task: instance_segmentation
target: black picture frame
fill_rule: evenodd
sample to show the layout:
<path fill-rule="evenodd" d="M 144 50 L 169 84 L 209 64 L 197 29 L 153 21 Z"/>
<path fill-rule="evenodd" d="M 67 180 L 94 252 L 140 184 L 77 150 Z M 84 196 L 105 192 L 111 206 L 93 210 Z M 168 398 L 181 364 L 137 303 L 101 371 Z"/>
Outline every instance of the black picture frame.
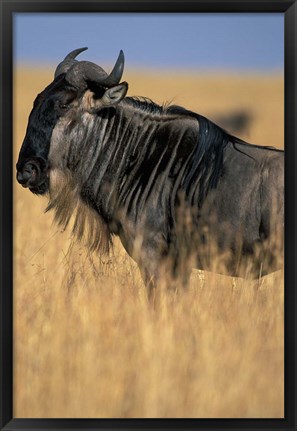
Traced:
<path fill-rule="evenodd" d="M 186 0 L 146 1 L 132 0 L 128 1 L 114 0 L 73 1 L 0 0 L 1 32 L 1 121 L 0 125 L 1 141 L 0 171 L 1 175 L 0 192 L 1 217 L 0 222 L 1 255 L 0 262 L 0 277 L 1 281 L 0 300 L 1 308 L 0 381 L 1 393 L 0 416 L 1 430 L 77 430 L 107 430 L 140 429 L 169 430 L 190 429 L 269 430 L 275 429 L 296 430 L 296 311 L 296 246 L 297 242 L 296 231 L 296 190 L 297 98 L 297 2 L 292 0 Z M 285 194 L 285 213 L 286 217 L 285 232 L 285 419 L 279 419 L 61 419 L 13 419 L 13 263 L 12 186 L 13 176 L 12 153 L 12 72 L 13 14 L 18 12 L 170 12 L 174 13 L 189 12 L 284 12 L 285 26 L 285 176 L 286 183 Z"/>

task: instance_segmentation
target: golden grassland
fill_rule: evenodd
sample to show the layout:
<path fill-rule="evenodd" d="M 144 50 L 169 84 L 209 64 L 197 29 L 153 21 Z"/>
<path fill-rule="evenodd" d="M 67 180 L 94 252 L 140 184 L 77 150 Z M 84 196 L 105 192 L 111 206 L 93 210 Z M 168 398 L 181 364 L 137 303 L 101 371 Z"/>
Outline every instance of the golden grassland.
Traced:
<path fill-rule="evenodd" d="M 117 241 L 111 257 L 90 256 L 81 244 L 71 244 L 70 231 L 60 232 L 52 222 L 52 213 L 44 214 L 47 199 L 34 196 L 14 183 L 14 417 L 96 417 L 131 418 L 138 417 L 263 418 L 284 416 L 284 294 L 283 271 L 277 272 L 257 281 L 238 279 L 193 270 L 188 291 L 162 291 L 157 307 L 153 308 L 148 303 L 144 286 L 136 266 Z M 130 84 L 129 94 L 148 96 L 159 103 L 170 100 L 209 117 L 243 108 L 252 111 L 253 121 L 248 134 L 241 137 L 253 143 L 283 147 L 284 136 L 283 99 L 283 76 L 212 74 L 170 74 L 155 71 L 127 72 L 124 77 Z M 52 71 L 34 71 L 24 67 L 17 71 L 14 81 L 14 155 L 16 159 L 26 129 L 27 119 L 35 96 L 52 80 Z"/>

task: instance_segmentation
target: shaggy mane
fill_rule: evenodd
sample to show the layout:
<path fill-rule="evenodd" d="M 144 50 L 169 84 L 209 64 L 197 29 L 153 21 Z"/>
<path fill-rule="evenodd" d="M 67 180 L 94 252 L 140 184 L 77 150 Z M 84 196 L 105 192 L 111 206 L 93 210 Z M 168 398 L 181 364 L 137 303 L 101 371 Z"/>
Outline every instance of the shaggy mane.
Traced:
<path fill-rule="evenodd" d="M 166 109 L 168 105 L 169 104 L 159 105 L 153 101 L 149 98 L 145 97 L 127 97 L 124 99 L 124 103 L 129 106 L 136 108 L 148 113 L 153 114 L 158 114 L 160 115 L 166 113 Z"/>
<path fill-rule="evenodd" d="M 112 245 L 112 237 L 109 228 L 99 214 L 82 201 L 78 188 L 74 183 L 71 177 L 70 173 L 65 173 L 59 170 L 55 169 L 50 172 L 50 183 L 49 202 L 45 211 L 55 210 L 54 220 L 64 231 L 72 219 L 73 221 L 72 234 L 75 239 L 84 243 L 90 251 L 97 251 L 104 254 L 108 253 Z"/>

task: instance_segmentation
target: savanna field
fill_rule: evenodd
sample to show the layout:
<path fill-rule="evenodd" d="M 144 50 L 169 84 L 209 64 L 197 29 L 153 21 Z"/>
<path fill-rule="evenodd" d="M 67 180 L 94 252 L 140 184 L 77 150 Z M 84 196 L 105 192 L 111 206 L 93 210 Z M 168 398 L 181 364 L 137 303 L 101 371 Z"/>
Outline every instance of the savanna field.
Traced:
<path fill-rule="evenodd" d="M 47 198 L 37 197 L 14 181 L 14 418 L 98 417 L 115 418 L 279 418 L 284 417 L 284 296 L 283 270 L 254 281 L 217 275 L 213 273 L 193 270 L 188 290 L 162 290 L 158 304 L 153 308 L 148 302 L 145 289 L 136 265 L 117 241 L 111 256 L 90 255 L 83 245 L 71 242 L 70 229 L 62 233 L 53 223 L 53 213 L 45 213 Z M 123 78 L 129 82 L 129 95 L 147 96 L 159 103 L 171 101 L 213 119 L 243 109 L 251 113 L 251 125 L 238 136 L 254 144 L 284 147 L 284 96 L 282 75 L 233 75 L 226 73 L 179 73 L 167 75 L 165 71 L 154 70 L 134 72 L 127 70 Z M 52 68 L 35 70 L 24 67 L 16 70 L 14 80 L 14 167 L 26 129 L 27 121 L 35 96 L 53 79 Z"/>

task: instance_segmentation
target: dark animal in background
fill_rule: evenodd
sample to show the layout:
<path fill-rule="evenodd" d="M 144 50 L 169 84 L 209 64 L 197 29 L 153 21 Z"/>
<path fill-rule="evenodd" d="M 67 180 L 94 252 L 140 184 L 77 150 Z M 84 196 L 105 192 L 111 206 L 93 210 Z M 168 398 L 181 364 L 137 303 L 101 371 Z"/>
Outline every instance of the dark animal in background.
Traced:
<path fill-rule="evenodd" d="M 17 164 L 17 181 L 36 194 L 49 196 L 48 209 L 54 209 L 56 222 L 66 228 L 71 216 L 75 218 L 73 230 L 77 237 L 86 239 L 90 248 L 100 252 L 109 250 L 113 235 L 118 235 L 127 252 L 137 261 L 148 286 L 154 287 L 163 268 L 167 268 L 173 277 L 182 273 L 186 280 L 191 265 L 201 269 L 211 269 L 214 256 L 210 251 L 215 244 L 215 256 L 219 259 L 227 255 L 225 271 L 234 277 L 243 274 L 245 258 L 250 256 L 254 266 L 250 273 L 256 276 L 278 269 L 273 246 L 263 246 L 278 231 L 282 237 L 283 222 L 284 170 L 284 151 L 248 144 L 228 133 L 204 117 L 178 106 L 159 106 L 148 99 L 127 97 L 128 84 L 121 81 L 124 65 L 124 56 L 122 50 L 110 75 L 97 65 L 87 61 L 78 61 L 74 58 L 87 48 L 72 51 L 57 68 L 54 80 L 37 97 L 30 115 L 27 130 Z"/>
<path fill-rule="evenodd" d="M 216 124 L 227 130 L 233 134 L 238 134 L 243 135 L 241 134 L 249 135 L 250 128 L 253 118 L 253 116 L 251 112 L 247 110 L 242 109 L 237 111 L 218 115 L 214 118 Z"/>

